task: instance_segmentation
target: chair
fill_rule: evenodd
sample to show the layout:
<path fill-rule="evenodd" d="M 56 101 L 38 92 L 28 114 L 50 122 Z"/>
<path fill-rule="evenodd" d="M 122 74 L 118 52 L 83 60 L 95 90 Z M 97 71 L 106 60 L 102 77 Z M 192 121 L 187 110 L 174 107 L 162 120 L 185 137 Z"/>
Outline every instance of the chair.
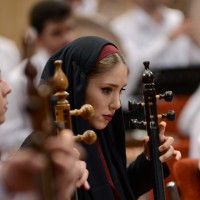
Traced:
<path fill-rule="evenodd" d="M 175 181 L 179 191 L 180 197 L 181 200 L 196 200 L 200 199 L 200 170 L 198 166 L 199 162 L 199 159 L 185 158 L 174 163 L 173 170 L 175 178 Z"/>

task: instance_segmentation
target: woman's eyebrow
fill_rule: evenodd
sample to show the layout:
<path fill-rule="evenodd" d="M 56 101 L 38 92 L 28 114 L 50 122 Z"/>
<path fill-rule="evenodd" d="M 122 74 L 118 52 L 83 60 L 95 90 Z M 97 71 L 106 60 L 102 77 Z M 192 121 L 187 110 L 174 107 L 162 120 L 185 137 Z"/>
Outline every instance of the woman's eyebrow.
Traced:
<path fill-rule="evenodd" d="M 104 83 L 108 86 L 117 87 L 117 84 L 111 83 Z"/>

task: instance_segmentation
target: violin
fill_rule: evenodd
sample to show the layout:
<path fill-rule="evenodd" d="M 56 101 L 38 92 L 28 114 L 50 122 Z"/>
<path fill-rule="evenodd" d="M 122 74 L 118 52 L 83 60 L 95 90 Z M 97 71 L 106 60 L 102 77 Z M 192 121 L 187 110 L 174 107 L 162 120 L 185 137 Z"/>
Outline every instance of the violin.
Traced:
<path fill-rule="evenodd" d="M 145 117 L 145 121 L 139 121 L 136 119 L 130 119 L 129 126 L 130 124 L 130 128 L 146 128 L 149 139 L 149 144 L 150 160 L 152 167 L 152 171 L 154 179 L 153 189 L 154 193 L 154 200 L 166 200 L 165 191 L 163 171 L 163 167 L 161 162 L 159 159 L 160 155 L 159 148 L 160 144 L 159 133 L 159 119 L 165 119 L 172 121 L 175 119 L 175 113 L 173 110 L 169 110 L 167 114 L 157 114 L 157 100 L 163 99 L 168 102 L 172 101 L 173 97 L 172 91 L 167 91 L 163 94 L 156 95 L 156 91 L 154 81 L 154 76 L 152 72 L 149 68 L 150 63 L 151 62 L 147 61 L 143 63 L 145 68 L 145 69 L 142 75 L 143 89 L 143 94 L 144 102 L 137 103 L 133 100 L 129 101 L 129 110 L 132 111 L 140 107 L 144 107 Z"/>

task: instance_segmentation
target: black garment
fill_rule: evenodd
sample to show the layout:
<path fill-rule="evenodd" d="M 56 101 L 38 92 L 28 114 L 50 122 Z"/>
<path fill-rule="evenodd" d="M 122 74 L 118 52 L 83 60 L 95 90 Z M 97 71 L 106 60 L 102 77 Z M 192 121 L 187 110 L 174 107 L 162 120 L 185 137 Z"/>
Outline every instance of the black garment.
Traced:
<path fill-rule="evenodd" d="M 125 143 L 125 135 L 123 117 L 121 108 L 115 112 L 113 119 L 104 130 L 99 131 L 95 130 L 100 141 L 104 155 L 114 183 L 123 200 L 134 200 L 139 196 L 152 188 L 152 176 L 150 168 L 150 164 L 142 153 L 133 164 L 131 164 L 127 171 L 126 166 Z M 54 62 L 55 60 L 59 59 L 63 61 L 63 72 L 67 75 L 69 82 L 69 87 L 66 91 L 70 94 L 68 99 L 72 110 L 73 109 L 80 108 L 85 102 L 85 92 L 87 80 L 87 73 L 94 67 L 99 54 L 104 46 L 111 43 L 101 38 L 92 36 L 86 36 L 78 39 L 70 43 L 53 55 L 48 61 L 42 75 L 42 81 L 47 80 L 49 77 L 53 76 L 55 67 Z M 82 188 L 78 189 L 79 200 L 114 200 L 113 194 L 109 184 L 108 183 L 96 144 L 90 145 L 83 145 L 87 152 L 87 167 L 89 171 L 89 181 L 91 188 L 88 192 Z M 86 130 L 91 129 L 89 122 L 80 117 L 73 117 L 72 120 L 73 129 L 74 133 L 82 133 Z M 165 172 L 168 174 L 167 166 Z"/>

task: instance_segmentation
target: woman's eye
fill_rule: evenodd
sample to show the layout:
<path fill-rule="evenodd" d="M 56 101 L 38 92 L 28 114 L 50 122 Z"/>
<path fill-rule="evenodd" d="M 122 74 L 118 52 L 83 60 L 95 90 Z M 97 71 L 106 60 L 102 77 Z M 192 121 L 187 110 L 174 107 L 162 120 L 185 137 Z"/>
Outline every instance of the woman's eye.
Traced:
<path fill-rule="evenodd" d="M 127 89 L 123 88 L 120 90 L 120 94 L 121 93 Z"/>
<path fill-rule="evenodd" d="M 110 88 L 103 88 L 101 89 L 103 93 L 108 94 L 112 92 L 112 89 Z"/>

